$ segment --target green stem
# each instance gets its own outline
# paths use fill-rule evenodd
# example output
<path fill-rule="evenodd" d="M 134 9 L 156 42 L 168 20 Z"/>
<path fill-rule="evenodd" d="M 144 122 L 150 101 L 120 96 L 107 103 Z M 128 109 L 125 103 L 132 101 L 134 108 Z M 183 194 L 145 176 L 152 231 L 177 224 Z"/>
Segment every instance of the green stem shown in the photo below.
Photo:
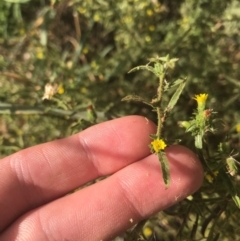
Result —
<path fill-rule="evenodd" d="M 161 114 L 161 108 L 157 108 L 158 123 L 157 128 L 157 133 L 156 134 L 159 140 L 161 137 L 161 131 L 162 127 Z"/>
<path fill-rule="evenodd" d="M 157 132 L 156 134 L 159 140 L 161 138 L 162 122 L 162 112 L 161 105 L 163 89 L 164 85 L 162 84 L 164 84 L 165 72 L 161 74 L 159 78 L 159 84 L 157 96 L 157 100 L 159 104 L 159 107 L 157 107 L 158 124 L 157 128 Z"/>
<path fill-rule="evenodd" d="M 53 108 L 42 106 L 27 106 L 15 105 L 7 103 L 0 103 L 0 115 L 44 115 L 53 116 L 64 119 L 69 120 L 74 120 L 87 119 L 87 111 L 85 110 L 75 110 L 77 111 L 71 110 L 65 110 L 58 108 Z M 103 112 L 97 112 L 97 115 L 101 118 L 99 119 L 105 120 L 105 116 L 104 116 Z"/>

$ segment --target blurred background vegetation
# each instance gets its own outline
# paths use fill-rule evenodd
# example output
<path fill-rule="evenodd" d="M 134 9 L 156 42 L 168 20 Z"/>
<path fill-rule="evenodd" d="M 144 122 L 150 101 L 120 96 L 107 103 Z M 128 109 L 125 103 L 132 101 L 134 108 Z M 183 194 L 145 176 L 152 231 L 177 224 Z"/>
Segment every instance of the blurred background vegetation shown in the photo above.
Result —
<path fill-rule="evenodd" d="M 156 116 L 149 107 L 141 103 L 121 102 L 122 98 L 130 94 L 136 94 L 151 100 L 156 94 L 157 80 L 150 72 L 140 71 L 128 74 L 129 70 L 138 65 L 146 64 L 151 57 L 170 55 L 179 59 L 171 78 L 187 77 L 188 81 L 185 89 L 166 124 L 164 135 L 168 140 L 180 139 L 184 145 L 194 148 L 192 137 L 178 127 L 178 121 L 189 119 L 197 103 L 191 98 L 196 94 L 209 93 L 208 107 L 214 109 L 222 122 L 216 135 L 211 137 L 211 146 L 223 139 L 227 139 L 234 153 L 239 152 L 240 123 L 239 114 L 240 102 L 240 4 L 238 0 L 177 0 L 105 0 L 1 0 L 0 5 L 0 155 L 5 156 L 26 147 L 66 136 L 99 122 L 131 114 L 142 115 L 156 122 Z M 173 210 L 169 210 L 167 215 L 162 213 L 153 218 L 149 225 L 151 232 L 146 232 L 147 240 L 218 240 L 240 240 L 239 212 L 233 207 L 228 209 L 216 207 L 216 201 L 205 203 L 203 209 L 195 210 L 194 216 L 187 199 Z M 221 207 L 226 206 L 226 200 L 222 200 Z M 93 111 L 97 113 L 97 118 L 92 116 Z M 166 101 L 172 96 L 164 95 Z M 212 223 L 217 216 L 218 223 Z M 178 216 L 173 214 L 178 209 Z"/>

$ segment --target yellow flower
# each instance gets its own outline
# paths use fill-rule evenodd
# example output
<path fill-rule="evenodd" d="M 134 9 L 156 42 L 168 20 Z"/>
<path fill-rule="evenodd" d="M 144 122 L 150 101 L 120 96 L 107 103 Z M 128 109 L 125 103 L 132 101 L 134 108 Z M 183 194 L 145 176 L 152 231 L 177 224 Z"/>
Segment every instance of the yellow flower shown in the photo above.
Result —
<path fill-rule="evenodd" d="M 148 16 L 152 16 L 153 15 L 153 11 L 151 9 L 147 9 L 146 13 Z"/>
<path fill-rule="evenodd" d="M 161 150 L 164 150 L 167 145 L 166 144 L 162 139 L 156 139 L 151 142 L 152 147 L 155 152 L 156 153 L 157 153 Z"/>
<path fill-rule="evenodd" d="M 203 103 L 207 100 L 208 96 L 208 94 L 204 94 L 206 93 L 203 94 L 195 95 L 194 99 L 199 103 Z"/>
<path fill-rule="evenodd" d="M 87 93 L 87 89 L 85 87 L 81 87 L 83 88 L 80 88 L 80 92 L 83 94 Z"/>
<path fill-rule="evenodd" d="M 213 183 L 213 178 L 210 174 L 206 174 L 205 177 L 209 183 Z"/>
<path fill-rule="evenodd" d="M 149 31 L 151 31 L 151 32 L 155 30 L 155 26 L 154 25 L 150 25 L 149 27 Z"/>
<path fill-rule="evenodd" d="M 81 7 L 80 7 L 76 9 L 79 11 L 77 12 L 80 12 L 82 14 L 86 13 L 87 10 L 85 8 Z"/>
<path fill-rule="evenodd" d="M 236 130 L 239 134 L 240 131 L 240 123 L 236 125 Z"/>
<path fill-rule="evenodd" d="M 84 47 L 82 51 L 84 54 L 87 54 L 89 51 L 90 50 L 86 47 Z"/>
<path fill-rule="evenodd" d="M 151 37 L 150 36 L 146 36 L 145 39 L 146 42 L 150 42 L 151 41 Z"/>
<path fill-rule="evenodd" d="M 153 235 L 153 231 L 150 227 L 146 227 L 143 229 L 143 233 L 146 238 L 148 238 L 152 236 Z"/>
<path fill-rule="evenodd" d="M 213 174 L 213 176 L 209 174 L 209 173 L 205 175 L 205 177 L 209 183 L 213 183 L 214 178 L 216 178 L 218 176 L 219 172 L 220 171 L 214 171 Z"/>
<path fill-rule="evenodd" d="M 93 18 L 93 19 L 95 22 L 99 22 L 100 18 L 101 17 L 97 14 L 95 14 Z"/>
<path fill-rule="evenodd" d="M 19 34 L 22 35 L 24 35 L 26 32 L 24 28 L 20 28 L 19 30 Z"/>
<path fill-rule="evenodd" d="M 36 49 L 36 58 L 41 60 L 44 59 L 45 56 L 44 55 L 42 48 L 38 47 Z"/>
<path fill-rule="evenodd" d="M 58 88 L 58 92 L 57 90 L 58 94 L 60 94 L 60 95 L 64 93 L 65 90 L 62 84 L 60 84 Z"/>

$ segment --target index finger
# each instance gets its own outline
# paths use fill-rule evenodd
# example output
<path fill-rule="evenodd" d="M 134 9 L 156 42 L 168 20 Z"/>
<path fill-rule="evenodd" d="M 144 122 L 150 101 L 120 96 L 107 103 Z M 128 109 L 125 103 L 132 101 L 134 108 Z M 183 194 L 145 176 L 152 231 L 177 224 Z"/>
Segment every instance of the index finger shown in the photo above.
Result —
<path fill-rule="evenodd" d="M 67 138 L 43 144 L 23 150 L 1 160 L 0 163 L 0 198 L 0 231 L 24 213 L 30 210 L 60 197 L 66 194 L 72 190 L 100 176 L 108 175 L 115 172 L 131 163 L 143 158 L 149 154 L 149 150 L 148 145 L 150 141 L 149 134 L 154 133 L 155 129 L 155 125 L 151 122 L 147 122 L 144 117 L 134 116 L 129 116 L 106 122 L 92 127 L 80 133 Z"/>

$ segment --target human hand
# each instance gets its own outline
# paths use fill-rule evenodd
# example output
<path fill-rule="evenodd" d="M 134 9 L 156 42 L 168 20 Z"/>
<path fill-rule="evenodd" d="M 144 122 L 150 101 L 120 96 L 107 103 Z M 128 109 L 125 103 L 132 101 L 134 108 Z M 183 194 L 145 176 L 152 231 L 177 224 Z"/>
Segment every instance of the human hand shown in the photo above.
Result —
<path fill-rule="evenodd" d="M 142 117 L 136 116 L 129 116 L 106 122 L 92 127 L 84 131 L 64 139 L 54 141 L 26 149 L 0 160 L 0 241 L 9 241 L 16 240 L 20 241 L 31 240 L 37 241 L 50 240 L 92 241 L 109 240 L 138 222 L 178 202 L 198 189 L 203 181 L 203 170 L 197 157 L 187 148 L 180 146 L 171 146 L 165 149 L 170 163 L 171 182 L 170 187 L 166 190 L 161 174 L 160 164 L 156 155 L 149 152 L 150 134 L 155 132 L 155 125 Z M 96 178 L 111 174 L 111 176 L 103 180 L 70 195 L 66 195 L 74 189 Z"/>

